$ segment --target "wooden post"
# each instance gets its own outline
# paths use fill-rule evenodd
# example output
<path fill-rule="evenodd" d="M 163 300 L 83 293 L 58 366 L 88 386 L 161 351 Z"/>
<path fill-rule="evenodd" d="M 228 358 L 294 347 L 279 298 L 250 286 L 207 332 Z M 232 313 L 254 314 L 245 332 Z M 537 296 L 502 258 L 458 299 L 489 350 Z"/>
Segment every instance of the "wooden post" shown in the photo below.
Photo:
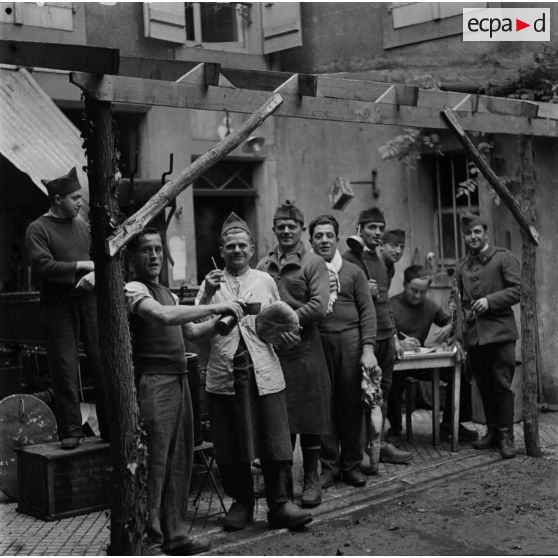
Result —
<path fill-rule="evenodd" d="M 114 471 L 113 476 L 113 498 L 111 518 L 111 537 L 108 555 L 144 555 L 143 543 L 146 508 L 146 481 L 147 475 L 145 434 L 141 428 L 135 388 L 130 337 L 123 288 L 123 277 L 120 258 L 107 256 L 105 249 L 105 239 L 113 230 L 118 208 L 115 187 L 116 162 L 111 104 L 95 100 L 85 95 L 86 120 L 88 128 L 85 132 L 91 210 L 90 214 L 94 255 L 99 326 L 103 373 L 109 416 Z"/>
<path fill-rule="evenodd" d="M 475 147 L 463 129 L 454 113 L 446 108 L 441 114 L 464 148 L 468 156 L 472 158 L 487 181 L 493 186 L 520 226 L 522 237 L 521 296 L 520 302 L 523 375 L 523 402 L 525 446 L 527 454 L 534 457 L 541 457 L 538 427 L 538 416 L 537 395 L 538 380 L 536 350 L 538 344 L 536 306 L 536 246 L 538 245 L 539 235 L 534 225 L 535 201 L 535 174 L 534 170 L 531 138 L 520 137 L 520 167 L 522 187 L 520 200 L 513 196 L 504 183 L 492 170 Z"/>
<path fill-rule="evenodd" d="M 113 256 L 131 240 L 171 201 L 181 192 L 216 163 L 223 158 L 249 136 L 251 132 L 262 124 L 264 120 L 272 114 L 283 101 L 281 94 L 275 93 L 238 128 L 229 134 L 215 146 L 193 162 L 190 166 L 183 170 L 167 183 L 141 208 L 116 229 L 107 241 L 107 250 L 109 255 Z"/>
<path fill-rule="evenodd" d="M 538 372 L 540 364 L 537 351 L 538 341 L 538 329 L 536 309 L 536 247 L 525 230 L 521 228 L 522 238 L 521 301 L 521 333 L 523 384 L 523 405 L 525 446 L 527 455 L 540 458 L 541 452 L 539 435 L 538 400 L 538 385 L 539 377 Z M 522 210 L 529 224 L 533 224 L 535 220 L 536 196 L 535 184 L 536 178 L 533 160 L 532 137 L 520 136 L 519 143 L 521 191 L 518 196 Z"/>

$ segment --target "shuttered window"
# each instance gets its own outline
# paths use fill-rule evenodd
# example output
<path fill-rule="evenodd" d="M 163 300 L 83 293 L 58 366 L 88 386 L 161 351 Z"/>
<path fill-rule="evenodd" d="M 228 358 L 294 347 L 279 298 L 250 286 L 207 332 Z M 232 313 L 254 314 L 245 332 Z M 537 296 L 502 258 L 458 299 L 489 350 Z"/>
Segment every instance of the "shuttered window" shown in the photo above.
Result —
<path fill-rule="evenodd" d="M 73 22 L 73 18 L 74 8 L 72 3 L 52 2 L 37 3 L 35 2 L 4 2 L 0 4 L 0 23 L 7 23 L 68 31 L 73 31 L 74 27 Z"/>
<path fill-rule="evenodd" d="M 144 13 L 144 29 L 146 37 L 177 43 L 186 43 L 186 25 L 185 4 L 181 2 L 153 2 L 153 3 L 143 3 Z"/>
<path fill-rule="evenodd" d="M 267 54 L 303 45 L 302 44 L 302 36 L 300 10 L 300 3 L 296 2 L 282 2 L 278 3 L 261 3 L 262 15 L 263 37 L 263 54 Z"/>
<path fill-rule="evenodd" d="M 386 5 L 383 18 L 384 28 L 384 48 L 388 49 L 399 46 L 433 40 L 449 36 L 462 34 L 462 9 L 469 7 L 481 8 L 489 6 L 487 2 L 395 2 Z"/>

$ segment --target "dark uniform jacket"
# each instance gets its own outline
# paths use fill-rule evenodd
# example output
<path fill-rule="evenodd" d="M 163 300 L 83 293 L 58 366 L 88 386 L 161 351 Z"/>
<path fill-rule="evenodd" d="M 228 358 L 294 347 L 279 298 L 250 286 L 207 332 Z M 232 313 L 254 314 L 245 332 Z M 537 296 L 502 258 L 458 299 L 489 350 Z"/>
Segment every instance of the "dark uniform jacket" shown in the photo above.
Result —
<path fill-rule="evenodd" d="M 468 346 L 514 341 L 519 337 L 512 308 L 520 299 L 520 266 L 516 257 L 509 251 L 503 248 L 489 246 L 487 250 L 477 255 L 470 255 L 459 262 L 456 270 L 458 287 L 462 296 L 462 302 L 465 315 L 465 339 Z M 487 298 L 489 305 L 488 311 L 479 317 L 473 315 L 470 309 L 474 301 L 483 297 Z"/>

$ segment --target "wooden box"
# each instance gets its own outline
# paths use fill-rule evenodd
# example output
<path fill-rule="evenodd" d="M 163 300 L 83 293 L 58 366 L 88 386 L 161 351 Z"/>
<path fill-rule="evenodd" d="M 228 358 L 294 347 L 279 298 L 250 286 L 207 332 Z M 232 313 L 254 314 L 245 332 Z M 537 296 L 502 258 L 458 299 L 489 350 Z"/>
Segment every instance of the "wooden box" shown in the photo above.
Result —
<path fill-rule="evenodd" d="M 110 445 L 95 437 L 85 438 L 76 450 L 61 450 L 59 442 L 31 445 L 18 449 L 18 511 L 49 521 L 86 513 L 110 507 L 111 499 L 111 484 L 112 462 Z"/>

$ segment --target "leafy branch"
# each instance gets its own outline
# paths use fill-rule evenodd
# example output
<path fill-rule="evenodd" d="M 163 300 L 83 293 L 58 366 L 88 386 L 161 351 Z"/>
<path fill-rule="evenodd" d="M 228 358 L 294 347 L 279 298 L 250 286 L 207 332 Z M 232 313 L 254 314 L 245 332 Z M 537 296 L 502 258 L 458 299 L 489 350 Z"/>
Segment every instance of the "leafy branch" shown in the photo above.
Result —
<path fill-rule="evenodd" d="M 442 156 L 441 142 L 438 134 L 420 129 L 408 128 L 404 128 L 404 133 L 390 139 L 377 148 L 382 160 L 396 159 L 406 165 L 412 166 L 413 162 L 421 158 L 421 154 L 424 148 L 429 149 Z"/>

